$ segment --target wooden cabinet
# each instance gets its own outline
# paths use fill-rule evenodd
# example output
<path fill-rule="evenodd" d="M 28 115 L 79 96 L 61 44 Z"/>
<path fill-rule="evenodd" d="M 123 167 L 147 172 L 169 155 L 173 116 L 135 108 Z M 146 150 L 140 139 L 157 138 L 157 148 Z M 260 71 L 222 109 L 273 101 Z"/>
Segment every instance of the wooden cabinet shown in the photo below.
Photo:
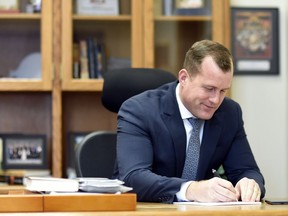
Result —
<path fill-rule="evenodd" d="M 210 15 L 163 15 L 162 8 L 163 0 L 119 0 L 119 15 L 114 16 L 94 15 L 80 15 L 75 12 L 75 0 L 42 0 L 42 15 L 14 14 L 0 15 L 0 45 L 6 49 L 0 49 L 0 61 L 4 69 L 0 71 L 0 75 L 5 77 L 7 72 L 18 64 L 21 58 L 34 50 L 41 52 L 42 72 L 40 79 L 18 79 L 4 78 L 0 79 L 0 99 L 5 102 L 0 107 L 1 120 L 0 125 L 1 132 L 22 132 L 45 133 L 48 138 L 50 165 L 53 175 L 58 177 L 66 175 L 66 154 L 67 148 L 70 144 L 68 135 L 72 133 L 87 132 L 98 130 L 116 130 L 116 114 L 110 112 L 101 105 L 101 93 L 103 85 L 103 79 L 79 79 L 73 78 L 73 43 L 81 38 L 102 34 L 109 58 L 124 59 L 130 61 L 130 67 L 156 67 L 168 70 L 176 74 L 182 65 L 186 50 L 196 41 L 205 38 L 218 41 L 229 47 L 230 43 L 230 9 L 229 0 L 203 0 L 209 3 Z"/>
<path fill-rule="evenodd" d="M 48 151 L 47 155 L 51 155 L 52 131 L 51 132 L 52 122 L 52 73 L 52 13 L 52 1 L 48 0 L 42 0 L 42 12 L 33 14 L 23 13 L 1 13 L 0 16 L 0 81 L 0 134 L 43 134 L 47 136 Z M 19 67 L 21 61 L 24 65 L 28 62 L 29 67 Z M 31 79 L 30 77 L 35 75 L 39 78 Z M 50 165 L 52 160 L 48 160 Z"/>

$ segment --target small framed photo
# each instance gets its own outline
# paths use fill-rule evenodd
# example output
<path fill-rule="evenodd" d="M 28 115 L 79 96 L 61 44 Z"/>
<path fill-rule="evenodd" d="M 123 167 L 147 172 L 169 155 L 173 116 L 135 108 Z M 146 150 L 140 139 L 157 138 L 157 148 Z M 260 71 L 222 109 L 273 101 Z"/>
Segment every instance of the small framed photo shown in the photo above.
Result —
<path fill-rule="evenodd" d="M 176 8 L 200 8 L 204 6 L 204 0 L 175 0 L 176 6 Z"/>
<path fill-rule="evenodd" d="M 1 134 L 0 138 L 2 142 L 2 170 L 11 169 L 48 169 L 47 154 L 46 135 L 34 135 L 12 134 Z"/>
<path fill-rule="evenodd" d="M 207 16 L 211 15 L 211 0 L 175 0 L 175 15 L 180 15 L 180 16 L 185 15 L 192 16 L 190 15 L 199 16 Z"/>
<path fill-rule="evenodd" d="M 119 15 L 119 0 L 76 0 L 76 12 L 77 14 L 86 15 Z"/>
<path fill-rule="evenodd" d="M 19 1 L 17 0 L 0 0 L 0 13 L 15 13 L 19 12 Z"/>
<path fill-rule="evenodd" d="M 279 27 L 278 8 L 231 8 L 232 26 L 232 31 L 231 48 L 235 63 L 235 67 L 234 69 L 235 75 L 275 75 L 279 74 Z"/>

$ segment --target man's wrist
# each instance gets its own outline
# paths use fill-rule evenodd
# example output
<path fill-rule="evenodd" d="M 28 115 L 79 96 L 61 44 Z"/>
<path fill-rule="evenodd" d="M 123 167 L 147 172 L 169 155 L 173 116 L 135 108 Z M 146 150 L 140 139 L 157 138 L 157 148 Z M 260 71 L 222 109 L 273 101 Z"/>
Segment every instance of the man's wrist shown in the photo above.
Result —
<path fill-rule="evenodd" d="M 190 182 L 186 182 L 181 185 L 180 191 L 176 193 L 177 200 L 180 201 L 189 201 L 186 197 L 187 190 L 192 181 L 188 181 Z"/>
<path fill-rule="evenodd" d="M 197 188 L 197 186 L 198 182 L 194 181 L 191 181 L 187 188 L 186 187 L 186 192 L 185 196 L 187 200 L 191 201 L 195 201 L 196 200 L 195 193 L 195 188 Z"/>

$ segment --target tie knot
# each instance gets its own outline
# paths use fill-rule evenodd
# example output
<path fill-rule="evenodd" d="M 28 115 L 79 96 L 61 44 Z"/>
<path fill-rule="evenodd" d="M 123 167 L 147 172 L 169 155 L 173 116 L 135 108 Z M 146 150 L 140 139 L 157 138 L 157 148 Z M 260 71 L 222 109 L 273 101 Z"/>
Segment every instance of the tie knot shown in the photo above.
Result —
<path fill-rule="evenodd" d="M 200 125 L 201 121 L 199 118 L 195 118 L 191 117 L 192 118 L 188 118 L 189 123 L 192 125 L 193 129 L 194 130 L 198 131 L 200 129 Z"/>

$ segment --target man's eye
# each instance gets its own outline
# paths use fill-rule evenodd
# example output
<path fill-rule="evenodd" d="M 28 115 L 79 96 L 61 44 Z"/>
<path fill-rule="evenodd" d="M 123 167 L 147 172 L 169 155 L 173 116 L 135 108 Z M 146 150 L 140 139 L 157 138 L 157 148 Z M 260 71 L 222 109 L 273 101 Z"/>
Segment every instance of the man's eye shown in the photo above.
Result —
<path fill-rule="evenodd" d="M 208 91 L 213 91 L 214 88 L 210 87 L 206 87 L 204 88 Z"/>

